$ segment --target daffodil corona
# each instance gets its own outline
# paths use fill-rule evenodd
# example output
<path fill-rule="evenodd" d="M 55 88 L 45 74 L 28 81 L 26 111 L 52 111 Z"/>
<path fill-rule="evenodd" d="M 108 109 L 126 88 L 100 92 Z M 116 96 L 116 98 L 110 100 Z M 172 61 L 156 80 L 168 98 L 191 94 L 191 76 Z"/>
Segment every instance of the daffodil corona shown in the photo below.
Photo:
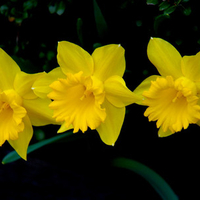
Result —
<path fill-rule="evenodd" d="M 22 100 L 20 96 L 13 90 L 6 90 L 0 94 L 0 141 L 0 145 L 2 145 L 5 141 L 6 140 L 16 140 L 18 137 L 18 133 L 23 131 L 24 129 L 24 123 L 22 120 L 26 115 L 27 112 L 26 111 L 24 107 L 22 107 Z"/>
<path fill-rule="evenodd" d="M 64 118 L 66 128 L 73 124 L 74 132 L 76 132 L 80 129 L 84 133 L 89 126 L 92 129 L 96 129 L 101 123 L 105 121 L 106 113 L 105 109 L 101 106 L 104 101 L 105 95 L 103 84 L 99 80 L 89 76 L 89 77 L 84 76 L 82 71 L 75 74 L 70 74 L 72 73 L 67 74 L 67 79 L 60 79 L 54 82 L 49 86 L 54 90 L 48 95 L 48 97 L 55 100 L 50 104 L 50 108 L 54 110 L 54 116 L 58 122 L 62 122 Z"/>
<path fill-rule="evenodd" d="M 148 106 L 144 114 L 145 116 L 149 118 L 149 121 L 157 121 L 157 128 L 160 128 L 158 133 L 160 137 L 167 136 L 180 131 L 184 128 L 184 129 L 188 128 L 189 124 L 195 124 L 199 122 L 200 118 L 200 110 L 199 99 L 200 89 L 199 85 L 200 77 L 200 54 L 193 56 L 186 56 L 182 57 L 176 49 L 172 45 L 165 41 L 161 39 L 157 38 L 151 38 L 148 46 L 147 51 L 149 59 L 155 66 L 161 75 L 161 76 L 154 75 L 149 77 L 142 82 L 135 90 L 135 91 L 139 96 L 143 96 L 143 100 L 136 103 Z"/>
<path fill-rule="evenodd" d="M 27 74 L 21 71 L 17 64 L 0 48 L 0 72 L 1 76 L 0 81 L 0 146 L 7 140 L 10 144 L 23 159 L 26 159 L 28 146 L 33 134 L 32 125 L 39 126 L 54 123 L 54 121 L 52 118 L 52 112 L 48 106 L 51 101 L 47 98 L 41 99 L 35 94 L 31 88 L 35 80 L 44 75 L 46 73 L 31 74 Z"/>
<path fill-rule="evenodd" d="M 125 70 L 125 66 L 124 49 L 119 45 L 111 44 L 96 49 L 91 55 L 80 47 L 70 42 L 63 41 L 58 43 L 58 54 L 57 58 L 60 66 L 49 73 L 46 77 L 36 81 L 34 87 L 36 88 L 35 92 L 39 95 L 44 96 L 42 95 L 50 89 L 40 86 L 49 83 L 51 90 L 47 97 L 53 100 L 49 107 L 54 111 L 53 117 L 62 124 L 58 132 L 62 132 L 69 129 L 74 129 L 74 133 L 80 131 L 85 132 L 88 128 L 97 130 L 103 142 L 109 145 L 114 145 L 118 137 L 124 120 L 125 112 L 125 106 L 133 103 L 139 98 L 133 92 L 128 89 L 122 77 Z"/>

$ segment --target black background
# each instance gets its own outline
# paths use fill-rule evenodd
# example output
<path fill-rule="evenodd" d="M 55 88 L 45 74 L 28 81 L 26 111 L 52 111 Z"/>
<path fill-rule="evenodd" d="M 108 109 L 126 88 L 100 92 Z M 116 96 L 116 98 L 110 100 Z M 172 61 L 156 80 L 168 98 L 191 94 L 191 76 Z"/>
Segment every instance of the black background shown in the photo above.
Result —
<path fill-rule="evenodd" d="M 196 125 L 190 125 L 189 128 L 166 138 L 158 138 L 156 125 L 143 116 L 146 107 L 135 105 L 127 106 L 128 111 L 119 137 L 114 147 L 103 144 L 96 131 L 87 131 L 81 139 L 70 142 L 61 141 L 42 148 L 28 155 L 28 161 L 21 160 L 5 165 L 0 164 L 0 195 L 5 199 L 100 199 L 161 199 L 151 186 L 142 178 L 138 175 L 123 169 L 112 167 L 112 159 L 118 157 L 124 157 L 133 159 L 146 165 L 163 177 L 181 199 L 199 199 L 199 150 L 200 128 Z M 170 14 L 170 18 L 165 20 L 160 23 L 157 31 L 154 30 L 155 17 L 163 13 L 156 6 L 147 5 L 146 1 L 104 0 L 98 2 L 108 26 L 107 34 L 103 37 L 99 37 L 96 28 L 92 1 L 71 0 L 66 2 L 65 12 L 61 15 L 51 14 L 47 7 L 57 1 L 38 1 L 38 5 L 30 11 L 31 15 L 20 24 L 8 21 L 8 16 L 0 15 L 0 44 L 5 51 L 17 61 L 24 71 L 31 72 L 48 71 L 57 66 L 56 57 L 57 41 L 65 40 L 76 43 L 92 54 L 94 43 L 100 43 L 104 45 L 113 43 L 120 44 L 125 48 L 126 64 L 127 72 L 123 75 L 128 87 L 133 91 L 146 77 L 158 73 L 155 68 L 149 61 L 146 55 L 146 47 L 151 36 L 163 38 L 175 46 L 182 55 L 194 55 L 199 51 L 200 27 L 198 5 L 190 1 L 182 5 L 191 7 L 192 13 L 186 17 L 182 12 L 182 7 L 178 7 L 174 13 Z M 81 44 L 77 34 L 76 24 L 79 17 L 83 22 L 83 44 Z M 46 139 L 55 135 L 58 127 L 52 126 L 47 126 L 43 127 Z M 0 149 L 0 159 L 13 149 L 6 142 Z M 46 56 L 50 50 L 55 56 L 47 61 L 47 57 L 41 57 L 41 51 Z M 31 143 L 37 142 L 35 136 Z M 136 25 L 139 20 L 141 26 Z"/>

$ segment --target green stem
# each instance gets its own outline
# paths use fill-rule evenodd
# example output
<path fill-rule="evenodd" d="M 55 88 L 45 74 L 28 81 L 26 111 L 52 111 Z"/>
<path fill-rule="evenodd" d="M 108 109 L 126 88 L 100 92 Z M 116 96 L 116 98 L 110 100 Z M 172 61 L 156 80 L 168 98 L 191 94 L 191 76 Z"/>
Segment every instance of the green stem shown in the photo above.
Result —
<path fill-rule="evenodd" d="M 160 176 L 155 172 L 146 166 L 136 161 L 130 159 L 122 158 L 117 158 L 113 160 L 113 164 L 114 166 L 130 170 L 140 175 L 147 180 L 158 193 L 162 198 L 164 200 L 178 200 L 178 198 L 171 188 L 161 176 Z"/>
<path fill-rule="evenodd" d="M 28 147 L 27 154 L 28 154 L 44 146 L 52 143 L 62 139 L 69 136 L 73 135 L 73 132 L 71 131 L 69 132 L 57 135 L 51 138 L 44 140 L 41 141 L 37 143 L 33 144 Z M 11 152 L 4 157 L 2 161 L 2 164 L 5 164 L 13 162 L 21 158 L 16 152 L 17 151 L 13 151 Z"/>

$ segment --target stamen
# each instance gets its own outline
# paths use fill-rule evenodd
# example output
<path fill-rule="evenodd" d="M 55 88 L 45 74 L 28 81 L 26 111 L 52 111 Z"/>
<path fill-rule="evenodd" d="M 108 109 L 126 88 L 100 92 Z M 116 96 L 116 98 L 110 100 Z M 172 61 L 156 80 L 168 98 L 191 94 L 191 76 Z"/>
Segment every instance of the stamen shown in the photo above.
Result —
<path fill-rule="evenodd" d="M 176 96 L 172 101 L 173 103 L 176 102 L 177 99 L 182 97 L 184 95 L 179 91 L 178 91 Z"/>

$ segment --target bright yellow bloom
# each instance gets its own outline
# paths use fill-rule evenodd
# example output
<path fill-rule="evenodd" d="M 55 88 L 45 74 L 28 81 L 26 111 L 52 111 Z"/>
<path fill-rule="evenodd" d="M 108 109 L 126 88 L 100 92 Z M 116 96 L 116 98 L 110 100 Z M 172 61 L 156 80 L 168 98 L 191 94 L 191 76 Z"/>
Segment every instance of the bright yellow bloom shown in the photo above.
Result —
<path fill-rule="evenodd" d="M 21 71 L 17 64 L 0 48 L 0 76 L 1 74 L 0 83 L 0 146 L 7 140 L 10 144 L 23 159 L 26 159 L 28 146 L 33 134 L 32 125 L 39 126 L 48 124 L 53 123 L 52 117 L 53 113 L 48 106 L 50 102 L 49 98 L 44 99 L 40 99 L 37 95 L 35 95 L 31 88 L 35 80 L 44 75 L 46 73 L 31 74 L 27 74 Z"/>
<path fill-rule="evenodd" d="M 57 58 L 60 66 L 49 73 L 46 78 L 43 78 L 37 81 L 34 86 L 36 94 L 42 97 L 45 96 L 45 92 L 49 91 L 48 97 L 53 100 L 49 107 L 55 111 L 53 117 L 57 120 L 55 121 L 62 123 L 62 125 L 58 132 L 62 132 L 72 128 L 74 129 L 74 133 L 80 131 L 85 132 L 88 128 L 97 130 L 103 142 L 109 145 L 114 145 L 119 135 L 125 116 L 125 106 L 134 103 L 137 99 L 136 95 L 126 87 L 126 85 L 122 77 L 125 70 L 125 66 L 124 49 L 119 45 L 109 45 L 98 48 L 91 55 L 80 47 L 70 42 L 63 41 L 58 43 L 58 54 Z M 51 89 L 50 90 L 44 86 L 49 84 Z"/>
<path fill-rule="evenodd" d="M 136 102 L 139 104 L 148 106 L 144 114 L 145 116 L 149 118 L 149 121 L 157 121 L 156 125 L 159 130 L 158 134 L 161 137 L 167 136 L 180 131 L 184 128 L 185 129 L 191 124 L 199 124 L 200 116 L 200 107 L 199 103 L 200 87 L 200 53 L 198 53 L 194 56 L 186 56 L 182 57 L 176 49 L 172 45 L 165 41 L 161 39 L 157 38 L 151 38 L 147 48 L 147 52 L 149 60 L 154 64 L 161 76 L 154 75 L 147 78 L 136 88 L 134 92 L 138 94 L 144 100 Z"/>

